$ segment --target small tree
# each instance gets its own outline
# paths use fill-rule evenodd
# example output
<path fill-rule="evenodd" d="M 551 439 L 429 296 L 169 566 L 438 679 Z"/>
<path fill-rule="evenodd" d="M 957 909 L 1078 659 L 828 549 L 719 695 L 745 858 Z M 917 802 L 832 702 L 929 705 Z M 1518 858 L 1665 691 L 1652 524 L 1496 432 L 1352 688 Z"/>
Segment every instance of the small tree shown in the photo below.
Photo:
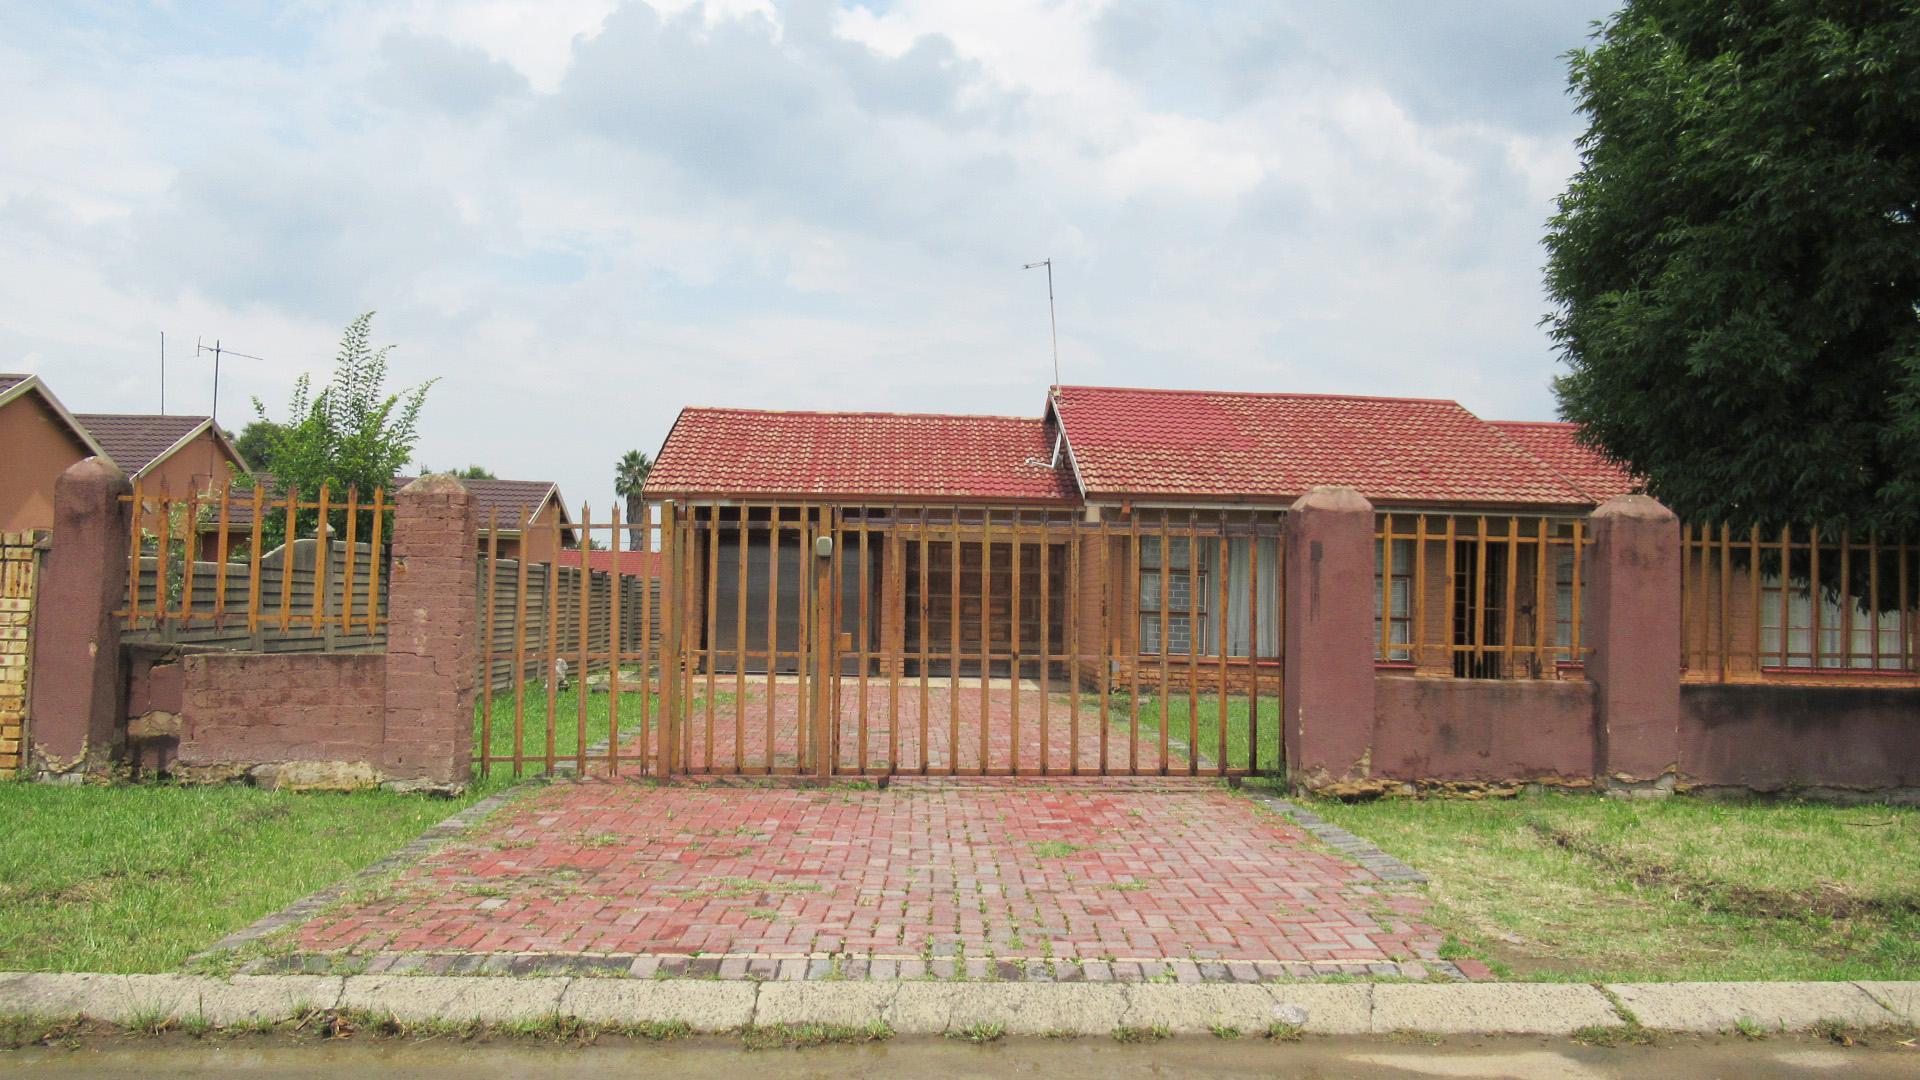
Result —
<path fill-rule="evenodd" d="M 377 489 L 387 489 L 410 460 L 417 437 L 417 420 L 428 390 L 437 379 L 393 394 L 386 393 L 387 355 L 392 346 L 372 347 L 370 341 L 371 311 L 350 322 L 343 336 L 332 382 L 314 394 L 309 374 L 302 374 L 296 382 L 285 422 L 272 422 L 259 398 L 252 401 L 260 424 L 267 424 L 267 460 L 272 462 L 270 494 L 277 498 L 295 490 L 302 500 L 314 498 L 324 483 L 343 503 L 351 489 L 366 499 Z M 263 524 L 270 540 L 284 542 L 284 518 L 271 514 Z M 296 514 L 296 529 L 303 534 L 315 526 L 317 514 L 311 509 Z M 331 529 L 344 527 L 345 511 L 329 515 Z"/>
<path fill-rule="evenodd" d="M 652 465 L 651 457 L 635 448 L 626 452 L 616 465 L 616 494 L 625 499 L 625 510 L 629 523 L 631 550 L 647 550 L 646 537 L 651 522 L 644 520 L 645 510 L 642 488 Z"/>
<path fill-rule="evenodd" d="M 255 420 L 247 424 L 234 440 L 235 450 L 250 467 L 258 472 L 270 473 L 274 472 L 273 455 L 274 440 L 283 432 L 279 425 L 267 420 Z"/>

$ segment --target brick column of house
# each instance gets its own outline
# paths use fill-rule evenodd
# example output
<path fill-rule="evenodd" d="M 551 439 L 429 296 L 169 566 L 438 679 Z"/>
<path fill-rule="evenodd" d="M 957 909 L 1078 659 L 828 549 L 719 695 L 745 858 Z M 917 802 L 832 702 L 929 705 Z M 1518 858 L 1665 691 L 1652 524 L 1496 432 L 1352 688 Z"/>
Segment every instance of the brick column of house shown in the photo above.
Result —
<path fill-rule="evenodd" d="M 433 475 L 409 483 L 396 497 L 389 589 L 383 768 L 389 785 L 404 788 L 458 788 L 470 778 L 479 639 L 476 604 L 478 531 L 473 496 L 452 476 Z"/>
<path fill-rule="evenodd" d="M 1615 793 L 1656 796 L 1672 791 L 1679 759 L 1681 536 L 1677 516 L 1660 502 L 1643 495 L 1625 495 L 1610 500 L 1592 513 L 1593 544 L 1585 586 L 1587 630 L 1593 651 L 1586 664 L 1586 676 L 1597 689 L 1598 721 L 1595 726 L 1595 763 L 1603 786 Z"/>
<path fill-rule="evenodd" d="M 28 768 L 37 779 L 77 780 L 86 773 L 104 774 L 121 755 L 124 745 L 121 702 L 124 682 L 117 615 L 127 583 L 130 505 L 119 501 L 131 488 L 125 475 L 107 459 L 92 456 L 69 467 L 56 479 L 54 530 L 35 604 Z"/>
<path fill-rule="evenodd" d="M 1283 728 L 1288 769 L 1296 787 L 1323 789 L 1366 778 L 1375 704 L 1373 597 L 1375 519 L 1372 504 L 1351 487 L 1317 487 L 1294 503 L 1287 517 Z"/>

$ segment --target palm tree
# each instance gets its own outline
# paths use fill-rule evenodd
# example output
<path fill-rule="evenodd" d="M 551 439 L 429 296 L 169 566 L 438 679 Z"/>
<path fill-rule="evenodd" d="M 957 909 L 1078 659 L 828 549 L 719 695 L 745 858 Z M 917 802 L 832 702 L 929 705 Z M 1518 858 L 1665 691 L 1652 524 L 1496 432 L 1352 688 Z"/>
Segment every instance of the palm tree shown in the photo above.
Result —
<path fill-rule="evenodd" d="M 641 551 L 648 550 L 647 539 L 650 523 L 644 519 L 645 509 L 642 493 L 642 487 L 652 465 L 650 457 L 637 449 L 628 451 L 616 465 L 615 478 L 616 493 L 625 499 L 626 512 L 630 526 L 630 545 L 632 550 Z"/>

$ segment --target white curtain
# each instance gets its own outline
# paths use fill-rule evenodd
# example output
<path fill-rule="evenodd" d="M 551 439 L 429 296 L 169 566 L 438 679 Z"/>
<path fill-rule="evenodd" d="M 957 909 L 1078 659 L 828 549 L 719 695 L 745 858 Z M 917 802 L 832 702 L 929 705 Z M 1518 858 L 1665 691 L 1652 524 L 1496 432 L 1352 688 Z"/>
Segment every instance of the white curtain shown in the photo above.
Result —
<path fill-rule="evenodd" d="M 1279 612 L 1280 582 L 1277 540 L 1269 536 L 1258 539 L 1258 649 L 1258 658 L 1274 658 L 1278 656 L 1280 639 Z M 1228 553 L 1228 598 L 1227 621 L 1229 655 L 1249 656 L 1249 582 L 1251 546 L 1248 538 L 1229 538 Z M 1211 639 L 1206 645 L 1208 652 L 1218 652 L 1218 639 Z"/>

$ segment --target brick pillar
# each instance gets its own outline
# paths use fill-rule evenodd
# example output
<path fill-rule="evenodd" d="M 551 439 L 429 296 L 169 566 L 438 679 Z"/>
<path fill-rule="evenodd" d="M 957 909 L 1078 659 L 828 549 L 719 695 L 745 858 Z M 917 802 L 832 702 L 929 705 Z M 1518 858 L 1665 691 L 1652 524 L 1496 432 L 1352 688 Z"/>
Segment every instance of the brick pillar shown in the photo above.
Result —
<path fill-rule="evenodd" d="M 1291 505 L 1287 520 L 1283 726 L 1288 770 L 1296 786 L 1318 790 L 1368 778 L 1375 699 L 1373 600 L 1375 519 L 1372 505 L 1351 487 L 1317 487 Z"/>
<path fill-rule="evenodd" d="M 1672 791 L 1679 757 L 1681 536 L 1677 517 L 1661 503 L 1642 494 L 1612 498 L 1593 513 L 1591 520 L 1594 542 L 1585 585 L 1589 638 L 1594 650 L 1586 664 L 1586 677 L 1597 687 L 1598 721 L 1595 726 L 1595 763 L 1603 786 L 1616 793 L 1658 795 Z"/>
<path fill-rule="evenodd" d="M 389 592 L 383 763 L 388 787 L 448 790 L 465 786 L 470 777 L 479 638 L 476 598 L 478 531 L 473 496 L 452 476 L 434 474 L 411 483 L 396 496 Z"/>
<path fill-rule="evenodd" d="M 31 689 L 29 768 L 36 779 L 77 780 L 85 773 L 107 773 L 124 750 L 122 703 L 123 681 L 118 618 L 113 614 L 122 602 L 127 583 L 130 506 L 119 501 L 131 489 L 125 474 L 103 457 L 89 457 L 69 467 L 56 480 L 54 530 L 35 604 L 33 670 Z"/>

